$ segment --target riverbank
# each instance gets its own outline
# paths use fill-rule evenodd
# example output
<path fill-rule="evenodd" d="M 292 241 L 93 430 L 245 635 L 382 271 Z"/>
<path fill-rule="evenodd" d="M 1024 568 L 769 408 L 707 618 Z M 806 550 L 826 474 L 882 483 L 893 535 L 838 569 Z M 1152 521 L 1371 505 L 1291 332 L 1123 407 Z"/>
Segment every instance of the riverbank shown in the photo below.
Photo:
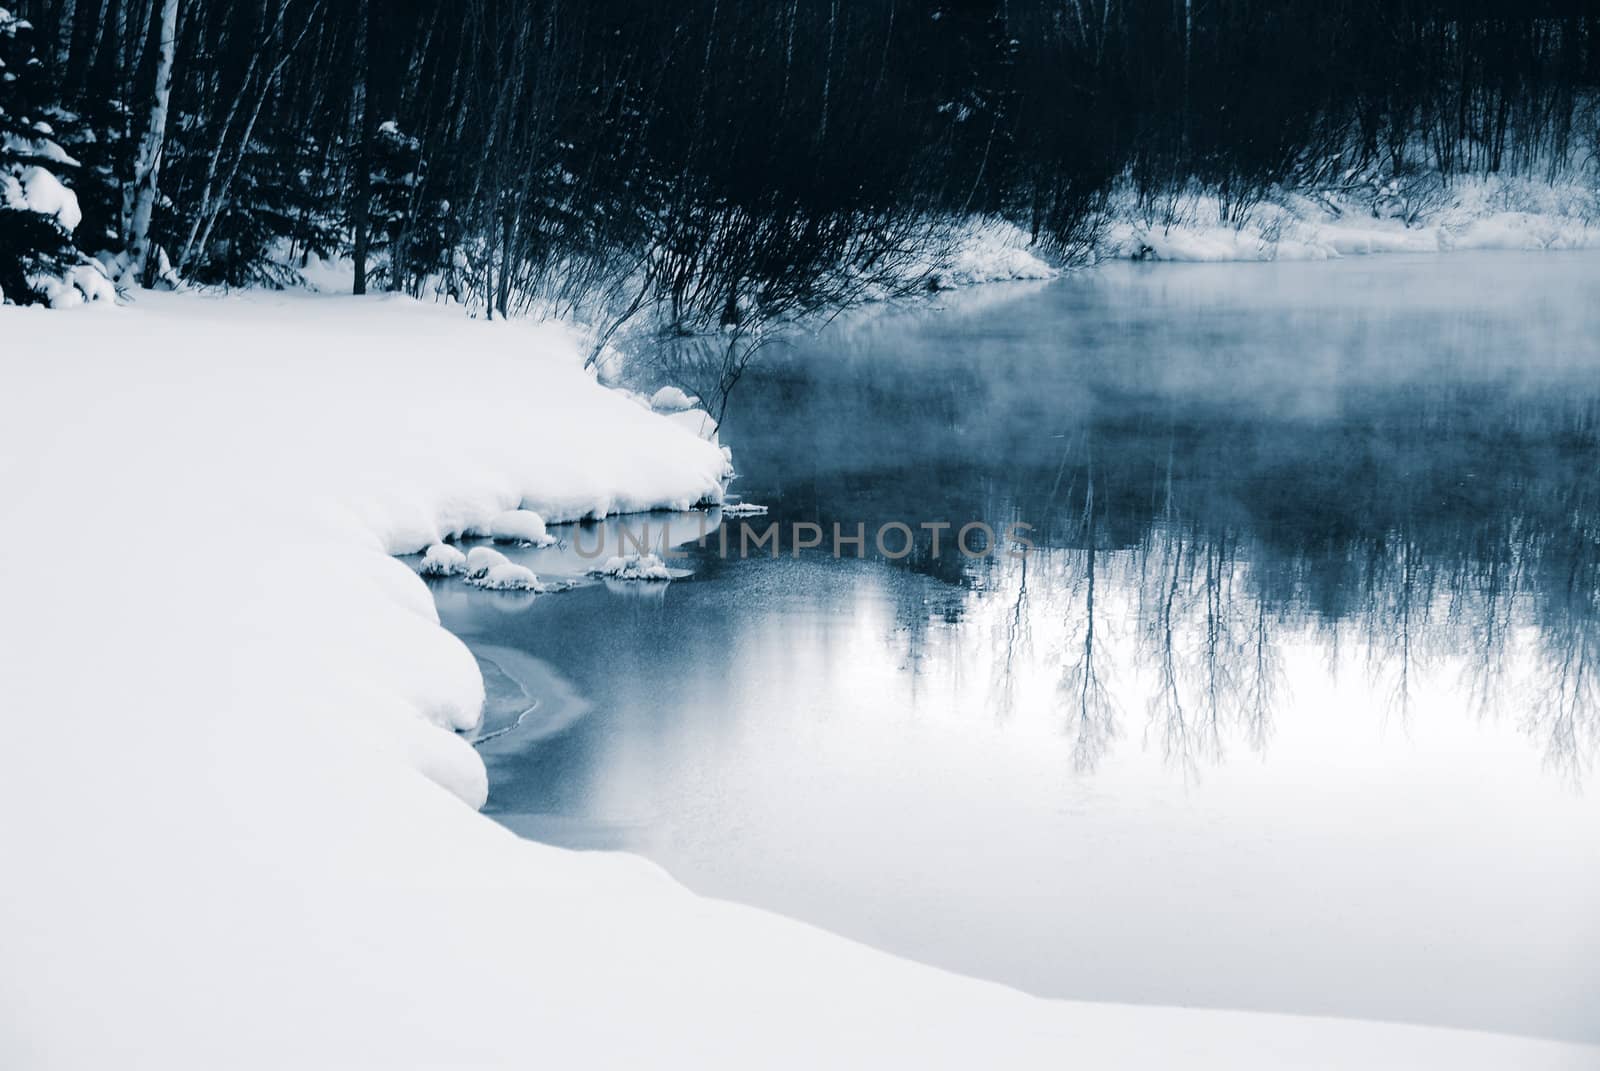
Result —
<path fill-rule="evenodd" d="M 0 394 L 0 517 L 11 535 L 0 573 L 5 598 L 0 849 L 9 877 L 0 890 L 0 1062 L 10 1067 L 298 1067 L 641 1066 L 1055 1066 L 1072 1059 L 1097 1067 L 1590 1068 L 1600 1062 L 1595 1049 L 1466 1032 L 1279 1016 L 1052 1002 L 907 963 L 772 915 L 693 897 L 647 862 L 623 855 L 570 853 L 520 840 L 474 811 L 484 796 L 483 763 L 456 730 L 477 723 L 484 682 L 467 648 L 441 628 L 425 585 L 395 557 L 524 505 L 551 521 L 657 507 L 681 509 L 719 495 L 723 452 L 586 377 L 577 338 L 559 327 L 477 322 L 403 300 L 262 296 L 221 300 L 150 295 L 129 308 L 53 312 L 0 308 L 6 390 Z"/>
<path fill-rule="evenodd" d="M 1435 173 L 1400 180 L 1351 182 L 1333 188 L 1274 191 L 1250 207 L 1233 206 L 1231 219 L 1221 220 L 1224 209 L 1214 194 L 1202 191 L 1179 192 L 1143 208 L 1129 191 L 1115 197 L 1096 254 L 1097 258 L 1213 262 L 1224 261 L 1320 260 L 1381 253 L 1438 253 L 1475 250 L 1527 251 L 1588 249 L 1600 243 L 1600 189 L 1580 175 L 1551 182 L 1515 176 L 1457 176 L 1449 180 Z"/>

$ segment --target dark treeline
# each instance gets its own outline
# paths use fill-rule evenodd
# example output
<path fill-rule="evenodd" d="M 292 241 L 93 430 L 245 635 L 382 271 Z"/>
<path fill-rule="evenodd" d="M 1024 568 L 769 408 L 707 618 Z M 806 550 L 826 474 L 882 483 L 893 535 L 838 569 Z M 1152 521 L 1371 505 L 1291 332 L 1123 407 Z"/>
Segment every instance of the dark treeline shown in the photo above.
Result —
<path fill-rule="evenodd" d="M 40 121 L 78 166 L 52 161 L 83 207 L 74 241 L 127 283 L 289 284 L 309 256 L 353 258 L 356 287 L 449 295 L 492 313 L 595 305 L 618 319 L 648 308 L 689 329 L 844 304 L 861 291 L 918 285 L 950 222 L 981 211 L 1020 223 L 1048 253 L 1068 260 L 1088 250 L 1111 189 L 1125 188 L 1152 217 L 1185 188 L 1215 195 L 1219 220 L 1238 221 L 1275 186 L 1325 186 L 1426 173 L 1554 173 L 1592 165 L 1600 17 L 1521 4 L 1467 5 L 1426 0 L 991 0 L 771 0 L 767 2 L 596 0 L 8 0 L 20 22 L 0 38 L 0 58 L 17 77 L 0 84 L 0 121 L 35 137 Z M 0 151 L 0 173 L 34 163 L 25 138 Z"/>

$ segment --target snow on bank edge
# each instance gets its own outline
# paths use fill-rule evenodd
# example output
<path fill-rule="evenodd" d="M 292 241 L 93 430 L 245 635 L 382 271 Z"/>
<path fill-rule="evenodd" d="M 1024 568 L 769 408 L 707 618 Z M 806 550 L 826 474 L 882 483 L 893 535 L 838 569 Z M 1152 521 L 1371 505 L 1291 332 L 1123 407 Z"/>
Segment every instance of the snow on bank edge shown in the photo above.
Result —
<path fill-rule="evenodd" d="M 440 629 L 428 592 L 393 558 L 454 537 L 498 535 L 509 518 L 579 519 L 720 500 L 723 452 L 595 384 L 581 369 L 579 342 L 556 325 L 484 324 L 404 299 L 357 300 L 262 294 L 226 299 L 148 293 L 132 306 L 47 317 L 38 310 L 4 309 L 7 373 L 5 509 L 15 531 L 39 517 L 77 515 L 92 503 L 127 500 L 76 536 L 52 537 L 52 548 L 85 568 L 108 554 L 132 558 L 135 576 L 163 576 L 169 588 L 204 581 L 188 613 L 210 608 L 223 632 L 249 637 L 271 622 L 279 678 L 305 664 L 298 691 L 313 694 L 334 674 L 392 694 L 412 714 L 389 717 L 373 737 L 405 753 L 416 768 L 476 806 L 487 791 L 481 760 L 452 733 L 477 723 L 483 684 L 462 642 Z M 399 619 L 362 612 L 358 602 L 373 586 L 408 612 Z M 57 600 L 71 590 L 73 575 L 53 578 Z M 183 626 L 158 611 L 154 628 Z M 163 545 L 133 550 L 157 532 Z M 80 552 L 67 549 L 75 537 L 90 541 Z"/>
<path fill-rule="evenodd" d="M 1197 193 L 1178 198 L 1170 207 L 1170 222 L 1140 220 L 1127 194 L 1113 212 L 1098 251 L 1100 257 L 1184 261 L 1320 260 L 1377 253 L 1435 253 L 1459 250 L 1562 250 L 1590 248 L 1600 243 L 1600 190 L 1579 182 L 1551 184 L 1527 178 L 1499 177 L 1459 177 L 1449 184 L 1427 184 L 1413 202 L 1387 190 L 1374 195 L 1329 195 L 1317 199 L 1302 193 L 1282 193 L 1253 207 L 1237 225 L 1217 224 L 1217 202 Z"/>

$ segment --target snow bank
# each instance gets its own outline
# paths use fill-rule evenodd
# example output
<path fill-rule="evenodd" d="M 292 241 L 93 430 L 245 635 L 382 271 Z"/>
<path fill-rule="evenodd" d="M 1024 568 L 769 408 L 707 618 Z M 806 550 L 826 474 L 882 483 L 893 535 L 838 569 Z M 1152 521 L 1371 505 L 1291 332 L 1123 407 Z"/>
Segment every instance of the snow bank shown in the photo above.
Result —
<path fill-rule="evenodd" d="M 1254 207 L 1239 225 L 1216 224 L 1216 202 L 1198 193 L 1176 200 L 1162 221 L 1141 220 L 1127 203 L 1115 211 L 1100 248 L 1103 256 L 1182 261 L 1318 260 L 1341 256 L 1391 252 L 1430 253 L 1459 249 L 1556 250 L 1586 248 L 1600 243 L 1600 204 L 1595 191 L 1579 183 L 1553 185 L 1520 178 L 1458 178 L 1448 185 L 1424 176 L 1410 192 L 1393 183 L 1381 190 L 1313 198 L 1300 194 L 1282 194 Z"/>
<path fill-rule="evenodd" d="M 1057 270 L 1031 250 L 1029 235 L 1017 225 L 1002 220 L 976 217 L 964 226 L 950 256 L 937 273 L 935 285 L 942 289 L 1005 281 L 1041 280 L 1055 277 Z"/>
<path fill-rule="evenodd" d="M 548 535 L 544 519 L 536 512 L 524 509 L 501 512 L 490 522 L 489 535 L 498 542 L 531 544 L 537 546 L 550 544 L 554 540 Z"/>
<path fill-rule="evenodd" d="M 1445 1030 L 1238 1013 L 1054 1003 L 907 963 L 761 912 L 697 898 L 636 857 L 568 852 L 520 840 L 474 811 L 486 791 L 481 760 L 453 729 L 477 723 L 484 693 L 480 670 L 464 644 L 440 628 L 425 584 L 393 554 L 430 546 L 519 508 L 552 521 L 718 498 L 722 451 L 595 384 L 579 370 L 581 350 L 563 330 L 476 322 L 400 300 L 146 295 L 97 317 L 0 308 L 0 523 L 13 535 L 50 529 L 50 555 L 0 554 L 5 613 L 0 643 L 0 860 L 0 1067 L 37 1068 L 797 1067 L 1390 1068 L 1595 1068 L 1595 1049 Z M 169 561 L 181 537 L 183 568 L 53 568 L 50 562 Z M 115 526 L 57 524 L 90 508 Z"/>
<path fill-rule="evenodd" d="M 1051 279 L 1060 273 L 1034 251 L 1028 233 L 1013 223 L 997 217 L 974 215 L 964 218 L 931 222 L 924 248 L 909 256 L 895 271 L 893 285 L 881 280 L 864 281 L 855 300 L 869 304 L 902 296 L 908 288 L 935 291 L 962 288 L 985 283 Z"/>

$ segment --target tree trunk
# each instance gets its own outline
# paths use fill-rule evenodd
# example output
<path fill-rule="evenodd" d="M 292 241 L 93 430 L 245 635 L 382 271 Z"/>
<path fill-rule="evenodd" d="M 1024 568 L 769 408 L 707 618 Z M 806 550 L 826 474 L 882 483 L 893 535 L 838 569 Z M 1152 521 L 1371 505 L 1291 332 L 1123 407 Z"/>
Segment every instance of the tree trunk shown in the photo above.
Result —
<path fill-rule="evenodd" d="M 374 131 L 374 111 L 371 96 L 372 51 L 370 0 L 363 0 L 361 7 L 361 33 L 362 47 L 360 87 L 361 96 L 360 141 L 357 156 L 354 189 L 355 203 L 352 222 L 354 231 L 353 248 L 354 282 L 353 293 L 360 296 L 367 292 L 367 263 L 370 243 L 371 147 Z"/>
<path fill-rule="evenodd" d="M 160 5 L 160 38 L 155 77 L 145 134 L 139 145 L 135 163 L 132 205 L 126 224 L 125 239 L 128 258 L 128 275 L 145 286 L 150 250 L 149 230 L 158 188 L 159 171 L 164 145 L 177 32 L 178 0 L 156 0 Z"/>
<path fill-rule="evenodd" d="M 199 209 L 195 214 L 177 262 L 177 270 L 181 275 L 187 267 L 197 248 L 204 249 L 215 216 L 213 212 L 215 187 L 226 143 L 240 108 L 254 81 L 254 73 L 262 54 L 258 47 L 252 54 L 240 86 L 218 128 L 217 136 L 208 161 L 206 176 L 199 199 Z M 241 158 L 247 149 L 251 129 L 247 127 L 239 151 Z M 255 114 L 259 114 L 260 104 L 266 97 L 267 86 L 263 86 L 259 95 Z M 203 228 L 206 236 L 200 236 Z"/>
<path fill-rule="evenodd" d="M 72 49 L 76 11 L 76 0 L 62 0 L 59 7 L 56 32 L 56 41 L 53 60 L 55 83 L 59 86 L 65 81 Z"/>
<path fill-rule="evenodd" d="M 501 268 L 498 289 L 497 306 L 502 319 L 508 317 L 513 227 L 512 215 L 508 207 L 502 210 L 501 251 Z"/>

